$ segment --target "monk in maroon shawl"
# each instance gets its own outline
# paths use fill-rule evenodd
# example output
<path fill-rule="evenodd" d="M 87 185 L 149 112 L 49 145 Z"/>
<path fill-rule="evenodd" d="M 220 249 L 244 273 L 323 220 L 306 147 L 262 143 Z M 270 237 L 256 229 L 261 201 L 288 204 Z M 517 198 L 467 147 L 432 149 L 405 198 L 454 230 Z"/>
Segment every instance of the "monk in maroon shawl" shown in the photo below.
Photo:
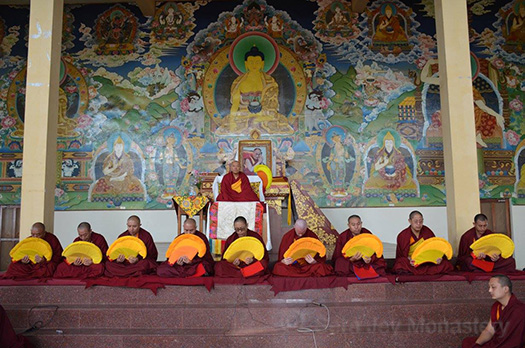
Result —
<path fill-rule="evenodd" d="M 81 222 L 77 228 L 78 236 L 73 242 L 83 241 L 92 243 L 100 249 L 102 254 L 102 261 L 98 264 L 93 264 L 93 260 L 90 258 L 77 258 L 72 264 L 68 264 L 65 260 L 57 266 L 54 276 L 56 278 L 75 278 L 82 279 L 99 277 L 104 275 L 105 268 L 104 265 L 106 258 L 106 253 L 108 249 L 108 245 L 105 239 L 102 235 L 92 231 L 91 226 L 88 222 Z"/>
<path fill-rule="evenodd" d="M 418 211 L 412 211 L 409 216 L 409 220 L 410 226 L 400 232 L 397 238 L 396 260 L 393 270 L 397 274 L 408 273 L 419 275 L 433 275 L 447 273 L 453 270 L 452 264 L 445 258 L 439 258 L 436 260 L 437 264 L 429 263 L 422 264 L 417 267 L 414 267 L 415 262 L 411 258 L 412 253 L 414 252 L 416 243 L 431 238 L 435 236 L 431 229 L 424 225 L 423 224 L 423 215 Z"/>
<path fill-rule="evenodd" d="M 361 218 L 357 215 L 351 215 L 348 219 L 348 229 L 342 232 L 338 237 L 332 259 L 334 263 L 335 273 L 340 276 L 354 276 L 358 268 L 367 271 L 371 268 L 380 276 L 386 275 L 386 263 L 383 257 L 378 257 L 374 254 L 370 257 L 365 256 L 358 252 L 353 256 L 349 258 L 346 257 L 341 253 L 344 246 L 350 239 L 363 233 L 368 234 L 372 233 L 367 229 L 362 227 L 362 223 Z M 361 274 L 358 269 L 358 274 Z"/>
<path fill-rule="evenodd" d="M 489 280 L 489 292 L 492 298 L 497 301 L 491 307 L 490 321 L 482 332 L 479 337 L 470 337 L 463 339 L 462 348 L 476 348 L 480 347 L 487 348 L 520 348 L 525 347 L 525 304 L 517 299 L 512 292 L 512 284 L 509 278 L 504 275 L 496 275 Z"/>
<path fill-rule="evenodd" d="M 326 256 L 321 257 L 317 253 L 314 258 L 310 255 L 308 255 L 304 258 L 293 261 L 291 257 L 284 258 L 285 253 L 295 240 L 306 237 L 318 239 L 317 235 L 307 227 L 307 223 L 304 219 L 299 219 L 294 223 L 294 228 L 283 235 L 279 249 L 278 260 L 281 260 L 275 264 L 273 271 L 273 275 L 292 277 L 326 276 L 333 274 L 333 269 L 330 265 L 326 264 Z"/>
<path fill-rule="evenodd" d="M 196 222 L 193 218 L 188 218 L 183 225 L 184 230 L 183 234 L 192 234 L 202 239 L 206 247 L 206 252 L 204 256 L 200 257 L 197 255 L 190 261 L 187 256 L 180 257 L 175 264 L 171 265 L 167 260 L 160 265 L 157 269 L 157 275 L 164 277 L 174 277 L 181 278 L 194 277 L 206 275 L 213 275 L 214 267 L 214 261 L 210 251 L 209 242 L 205 235 L 196 229 Z"/>
<path fill-rule="evenodd" d="M 29 348 L 33 347 L 33 346 L 26 337 L 16 334 L 8 317 L 4 308 L 0 304 L 0 347 L 9 348 Z"/>
<path fill-rule="evenodd" d="M 506 259 L 502 258 L 498 254 L 488 255 L 481 253 L 476 257 L 472 252 L 470 245 L 480 238 L 487 235 L 493 234 L 492 230 L 487 229 L 488 223 L 488 218 L 483 214 L 477 214 L 474 219 L 474 227 L 465 232 L 461 238 L 458 252 L 457 265 L 460 270 L 465 271 L 484 271 L 478 265 L 486 269 L 487 271 L 501 273 L 510 273 L 516 271 L 516 265 L 515 260 L 512 256 Z"/>
<path fill-rule="evenodd" d="M 248 225 L 246 219 L 240 215 L 234 221 L 234 233 L 228 237 L 224 245 L 223 254 L 233 242 L 239 238 L 247 236 L 254 237 L 258 239 L 262 243 L 265 250 L 263 258 L 259 261 L 255 260 L 253 257 L 249 257 L 244 260 L 236 259 L 231 263 L 224 259 L 225 258 L 215 264 L 215 276 L 219 277 L 238 278 L 244 278 L 243 272 L 241 270 L 249 267 L 249 276 L 258 276 L 266 273 L 269 261 L 269 256 L 261 236 L 257 233 L 248 229 Z"/>
<path fill-rule="evenodd" d="M 238 161 L 233 161 L 230 167 L 231 171 L 222 178 L 220 189 L 220 193 L 217 197 L 216 201 L 231 201 L 236 202 L 259 201 L 259 199 L 251 187 L 249 179 L 244 173 L 240 171 L 240 165 Z"/>
<path fill-rule="evenodd" d="M 45 231 L 45 227 L 43 223 L 37 222 L 31 227 L 31 238 L 42 238 L 50 244 L 52 251 L 52 256 L 51 260 L 47 260 L 43 257 L 39 255 L 35 255 L 35 263 L 32 263 L 27 255 L 19 261 L 10 264 L 3 278 L 21 279 L 44 278 L 48 278 L 52 277 L 58 265 L 62 259 L 61 255 L 63 250 L 58 238 L 54 235 Z"/>
<path fill-rule="evenodd" d="M 140 217 L 133 215 L 127 219 L 127 230 L 118 236 L 120 237 L 129 236 L 137 237 L 143 241 L 147 250 L 146 258 L 143 259 L 140 255 L 126 259 L 124 255 L 120 255 L 116 260 L 106 262 L 105 276 L 112 277 L 126 277 L 139 276 L 145 274 L 154 273 L 157 267 L 157 263 L 156 262 L 158 254 L 156 246 L 150 233 L 142 228 L 141 229 Z"/>

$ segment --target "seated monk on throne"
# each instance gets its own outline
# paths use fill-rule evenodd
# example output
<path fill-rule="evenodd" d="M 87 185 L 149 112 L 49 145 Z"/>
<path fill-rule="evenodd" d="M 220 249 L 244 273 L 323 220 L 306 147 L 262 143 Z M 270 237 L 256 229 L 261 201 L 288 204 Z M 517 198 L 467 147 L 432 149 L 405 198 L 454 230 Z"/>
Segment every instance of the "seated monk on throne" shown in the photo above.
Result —
<path fill-rule="evenodd" d="M 287 118 L 283 115 L 279 113 L 279 102 L 278 98 L 279 86 L 275 79 L 264 71 L 264 54 L 254 45 L 245 55 L 245 66 L 246 72 L 235 79 L 231 87 L 231 104 L 230 114 L 226 116 L 224 125 L 228 131 L 241 131 L 251 126 L 255 126 L 269 133 L 291 133 L 293 130 L 289 124 Z"/>
<path fill-rule="evenodd" d="M 259 201 L 259 199 L 252 188 L 248 177 L 244 173 L 240 171 L 240 163 L 237 161 L 233 161 L 230 166 L 230 172 L 223 177 L 221 184 L 220 193 L 217 197 L 216 201 L 245 202 Z"/>

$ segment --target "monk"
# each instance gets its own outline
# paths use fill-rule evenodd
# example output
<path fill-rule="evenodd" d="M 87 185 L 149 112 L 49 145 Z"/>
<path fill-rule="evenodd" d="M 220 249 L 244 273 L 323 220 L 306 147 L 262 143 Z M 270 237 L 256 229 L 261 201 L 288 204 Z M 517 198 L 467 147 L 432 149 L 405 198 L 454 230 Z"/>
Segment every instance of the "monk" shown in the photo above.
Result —
<path fill-rule="evenodd" d="M 348 219 L 348 229 L 342 232 L 338 237 L 332 259 L 334 263 L 335 273 L 340 276 L 352 276 L 356 275 L 356 270 L 358 275 L 369 272 L 370 268 L 378 275 L 381 276 L 386 276 L 386 262 L 382 256 L 378 258 L 374 253 L 370 258 L 358 252 L 353 256 L 349 258 L 346 257 L 341 253 L 344 246 L 350 239 L 363 233 L 368 234 L 373 234 L 367 229 L 362 227 L 362 221 L 359 215 L 351 215 Z M 362 270 L 365 272 L 360 272 Z"/>
<path fill-rule="evenodd" d="M 237 161 L 233 161 L 230 167 L 231 171 L 222 178 L 220 193 L 217 197 L 216 201 L 223 201 L 244 202 L 259 201 L 259 199 L 251 187 L 249 179 L 244 173 L 240 171 L 240 163 Z"/>
<path fill-rule="evenodd" d="M 334 274 L 332 266 L 326 264 L 326 256 L 321 257 L 317 253 L 313 258 L 310 254 L 305 257 L 294 261 L 291 257 L 284 258 L 285 253 L 295 240 L 306 237 L 318 239 L 317 235 L 307 227 L 307 222 L 303 219 L 299 219 L 294 223 L 294 228 L 283 235 L 279 249 L 278 260 L 281 260 L 275 264 L 273 271 L 273 275 L 292 277 L 326 276 Z"/>
<path fill-rule="evenodd" d="M 496 275 L 489 280 L 489 292 L 492 298 L 497 301 L 491 307 L 490 321 L 482 332 L 479 337 L 470 337 L 463 339 L 462 348 L 475 348 L 479 347 L 488 348 L 494 348 L 498 347 L 505 348 L 518 348 L 525 347 L 525 304 L 517 299 L 517 298 L 512 292 L 512 283 L 508 277 L 504 275 Z"/>
<path fill-rule="evenodd" d="M 57 266 L 54 276 L 56 278 L 75 278 L 82 279 L 99 277 L 104 275 L 105 267 L 106 253 L 108 249 L 108 245 L 105 239 L 102 235 L 92 231 L 91 226 L 88 222 L 82 222 L 77 226 L 78 237 L 75 238 L 73 242 L 83 241 L 92 243 L 100 249 L 102 254 L 102 261 L 98 264 L 93 264 L 93 260 L 90 258 L 77 258 L 72 264 L 68 264 L 65 260 Z"/>
<path fill-rule="evenodd" d="M 124 255 L 120 254 L 116 260 L 106 262 L 105 276 L 112 277 L 128 277 L 139 276 L 145 274 L 154 273 L 157 267 L 156 259 L 157 260 L 158 253 L 152 237 L 150 233 L 141 227 L 140 217 L 133 215 L 127 219 L 127 230 L 119 235 L 119 237 L 130 236 L 137 237 L 143 241 L 147 250 L 147 255 L 144 259 L 139 255 L 126 259 Z"/>
<path fill-rule="evenodd" d="M 37 222 L 32 225 L 30 238 L 40 238 L 46 241 L 50 244 L 52 251 L 52 255 L 51 260 L 46 260 L 46 258 L 40 255 L 35 255 L 35 263 L 32 263 L 27 255 L 19 261 L 10 264 L 3 278 L 20 279 L 45 278 L 51 278 L 62 258 L 61 254 L 63 250 L 61 245 L 57 237 L 51 233 L 46 232 L 44 223 Z"/>
<path fill-rule="evenodd" d="M 462 236 L 460 241 L 458 253 L 458 260 L 457 265 L 460 270 L 465 271 L 484 271 L 476 265 L 486 265 L 486 270 L 491 272 L 504 273 L 516 272 L 516 265 L 515 260 L 512 256 L 506 259 L 502 258 L 498 254 L 488 255 L 481 253 L 476 257 L 472 252 L 470 245 L 481 237 L 488 235 L 493 234 L 492 230 L 487 229 L 488 223 L 488 218 L 483 214 L 477 214 L 474 218 L 474 227 L 465 232 Z"/>
<path fill-rule="evenodd" d="M 34 346 L 28 341 L 28 339 L 20 334 L 16 334 L 4 308 L 0 304 L 0 347 L 13 348 L 30 348 Z"/>
<path fill-rule="evenodd" d="M 396 258 L 393 270 L 397 274 L 408 273 L 419 275 L 431 275 L 442 274 L 450 272 L 454 269 L 452 265 L 446 258 L 439 258 L 436 260 L 436 264 L 430 263 L 421 264 L 417 267 L 414 267 L 415 262 L 410 258 L 415 249 L 414 245 L 422 239 L 425 240 L 435 236 L 431 229 L 424 225 L 423 224 L 423 215 L 418 211 L 412 211 L 409 216 L 409 220 L 410 226 L 399 233 L 397 240 Z"/>
<path fill-rule="evenodd" d="M 202 239 L 206 246 L 206 252 L 204 256 L 200 257 L 197 255 L 190 261 L 187 256 L 180 257 L 175 264 L 171 265 L 167 260 L 160 265 L 157 269 L 157 275 L 164 277 L 174 277 L 181 278 L 194 277 L 206 275 L 213 275 L 214 269 L 214 261 L 211 254 L 208 240 L 204 234 L 197 230 L 196 221 L 192 218 L 188 218 L 183 225 L 183 234 L 192 234 Z"/>
<path fill-rule="evenodd" d="M 262 237 L 257 233 L 248 229 L 248 225 L 246 219 L 242 216 L 238 216 L 234 221 L 234 233 L 228 237 L 224 245 L 223 254 L 234 241 L 242 237 L 249 236 L 257 238 L 263 245 L 265 251 L 263 257 L 259 262 L 252 257 L 249 257 L 243 260 L 236 259 L 231 263 L 224 259 L 224 258 L 215 264 L 215 276 L 219 277 L 240 278 L 245 277 L 240 270 L 249 267 L 250 276 L 258 276 L 267 273 L 267 269 L 269 261 L 269 257 Z M 247 269 L 244 274 L 248 274 Z"/>

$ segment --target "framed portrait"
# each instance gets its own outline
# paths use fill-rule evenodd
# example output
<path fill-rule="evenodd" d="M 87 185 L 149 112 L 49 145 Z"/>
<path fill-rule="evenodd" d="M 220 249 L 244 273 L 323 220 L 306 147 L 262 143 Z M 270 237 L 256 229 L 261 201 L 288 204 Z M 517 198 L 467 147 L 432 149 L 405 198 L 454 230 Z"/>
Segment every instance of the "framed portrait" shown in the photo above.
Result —
<path fill-rule="evenodd" d="M 262 164 L 268 166 L 273 172 L 272 161 L 272 157 L 271 140 L 240 140 L 238 148 L 239 158 L 239 162 L 241 166 L 241 170 L 247 175 L 256 175 L 253 170 L 256 165 Z"/>

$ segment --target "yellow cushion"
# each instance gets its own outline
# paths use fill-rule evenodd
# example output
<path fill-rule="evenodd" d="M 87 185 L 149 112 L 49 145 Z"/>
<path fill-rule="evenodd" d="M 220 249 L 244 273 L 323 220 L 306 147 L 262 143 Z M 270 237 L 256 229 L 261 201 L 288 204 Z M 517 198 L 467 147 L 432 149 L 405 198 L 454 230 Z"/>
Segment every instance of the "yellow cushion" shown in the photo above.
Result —
<path fill-rule="evenodd" d="M 223 256 L 230 263 L 237 259 L 243 260 L 248 257 L 253 257 L 258 260 L 261 260 L 264 256 L 265 249 L 264 246 L 257 238 L 249 236 L 239 238 L 232 242 L 228 248 L 225 252 Z"/>
<path fill-rule="evenodd" d="M 30 237 L 21 241 L 11 250 L 9 254 L 13 261 L 18 261 L 22 259 L 27 255 L 32 262 L 35 263 L 35 254 L 46 258 L 46 260 L 51 260 L 52 256 L 52 249 L 49 243 L 43 239 L 34 237 Z"/>
<path fill-rule="evenodd" d="M 92 260 L 94 264 L 99 264 L 102 260 L 102 253 L 99 247 L 94 244 L 90 242 L 82 241 L 78 241 L 71 244 L 65 248 L 61 255 L 65 257 L 68 264 L 72 264 L 78 258 L 85 259 L 83 258 L 88 258 Z"/>

